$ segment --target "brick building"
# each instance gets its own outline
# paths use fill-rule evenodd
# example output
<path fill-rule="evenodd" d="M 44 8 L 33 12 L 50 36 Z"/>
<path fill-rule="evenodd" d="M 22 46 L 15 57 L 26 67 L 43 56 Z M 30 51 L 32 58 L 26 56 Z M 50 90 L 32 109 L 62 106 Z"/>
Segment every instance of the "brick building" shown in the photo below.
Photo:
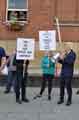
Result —
<path fill-rule="evenodd" d="M 54 19 L 56 15 L 59 19 L 60 23 L 61 35 L 62 41 L 67 41 L 78 42 L 79 40 L 79 0 L 0 0 L 0 44 L 4 46 L 9 53 L 12 49 L 14 45 L 15 47 L 16 42 L 16 38 L 19 37 L 25 37 L 35 38 L 36 41 L 38 41 L 38 31 L 41 30 L 47 30 L 56 29 L 55 21 Z M 22 29 L 18 30 L 12 30 L 10 24 L 10 15 L 12 11 L 16 11 L 18 14 L 19 19 L 18 19 L 17 23 L 21 24 L 22 22 Z M 23 19 L 20 18 L 22 17 Z"/>

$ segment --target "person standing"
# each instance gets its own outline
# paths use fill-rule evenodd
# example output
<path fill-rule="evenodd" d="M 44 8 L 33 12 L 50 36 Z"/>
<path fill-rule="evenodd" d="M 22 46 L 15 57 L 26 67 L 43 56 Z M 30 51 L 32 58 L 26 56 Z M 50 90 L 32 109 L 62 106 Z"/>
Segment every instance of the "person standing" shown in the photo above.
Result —
<path fill-rule="evenodd" d="M 42 79 L 43 77 L 42 81 L 40 93 L 35 97 L 34 96 L 34 100 L 36 97 L 41 97 L 45 89 L 46 85 L 46 81 L 48 81 L 48 100 L 51 100 L 51 96 L 52 86 L 52 81 L 54 77 L 55 69 L 55 62 L 52 61 L 52 57 L 53 57 L 51 52 L 46 52 L 41 61 L 41 66 L 43 74 L 43 75 Z"/>
<path fill-rule="evenodd" d="M 18 20 L 18 13 L 16 11 L 12 11 L 10 14 L 10 22 L 12 25 L 16 24 L 16 23 Z"/>
<path fill-rule="evenodd" d="M 13 64 L 14 59 L 15 57 L 16 51 L 15 49 L 8 59 L 7 62 L 9 64 L 8 69 L 8 75 L 6 88 L 4 92 L 4 93 L 8 94 L 6 93 L 10 93 L 11 87 L 13 83 L 14 91 L 15 93 L 15 86 L 16 72 L 16 65 Z"/>
<path fill-rule="evenodd" d="M 68 106 L 71 105 L 72 101 L 72 81 L 74 69 L 74 65 L 76 57 L 76 53 L 71 49 L 70 44 L 68 45 L 69 44 L 65 45 L 66 49 L 65 48 L 65 52 L 62 52 L 58 60 L 59 63 L 62 64 L 61 72 L 60 77 L 60 98 L 58 102 L 58 104 L 62 104 L 64 101 L 64 91 L 66 86 L 68 96 L 66 105 Z"/>
<path fill-rule="evenodd" d="M 29 102 L 29 101 L 26 97 L 26 85 L 27 77 L 27 73 L 29 62 L 27 59 L 25 63 L 26 63 L 25 66 L 25 70 L 23 74 L 23 70 L 24 60 L 16 60 L 16 72 L 17 76 L 16 83 L 16 102 L 20 104 L 23 102 L 21 101 L 25 102 Z M 24 73 L 24 77 L 23 75 Z"/>

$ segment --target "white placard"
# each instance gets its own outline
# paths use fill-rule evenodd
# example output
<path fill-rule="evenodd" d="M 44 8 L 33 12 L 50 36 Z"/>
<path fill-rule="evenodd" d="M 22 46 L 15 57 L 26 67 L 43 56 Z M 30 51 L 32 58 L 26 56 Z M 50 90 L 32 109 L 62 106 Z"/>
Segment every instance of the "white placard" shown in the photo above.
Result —
<path fill-rule="evenodd" d="M 51 30 L 47 31 L 39 31 L 39 44 L 40 50 L 46 50 L 44 51 L 48 50 L 46 51 L 51 50 L 56 50 L 56 31 L 54 30 Z"/>
<path fill-rule="evenodd" d="M 16 59 L 20 60 L 24 60 L 28 59 L 29 60 L 33 60 L 34 58 L 34 52 L 35 48 L 34 50 L 35 46 L 35 40 L 34 39 L 26 38 L 18 38 L 17 41 L 17 50 Z"/>

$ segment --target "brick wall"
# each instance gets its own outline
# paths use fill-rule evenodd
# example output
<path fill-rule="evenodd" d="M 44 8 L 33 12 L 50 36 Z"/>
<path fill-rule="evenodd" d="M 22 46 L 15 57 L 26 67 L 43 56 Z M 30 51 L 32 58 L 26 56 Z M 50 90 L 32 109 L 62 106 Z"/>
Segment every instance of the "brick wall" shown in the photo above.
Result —
<path fill-rule="evenodd" d="M 62 21 L 62 20 L 67 21 L 79 21 L 79 0 L 28 0 L 29 2 L 29 13 L 28 24 L 26 25 L 24 30 L 19 32 L 12 31 L 8 30 L 7 29 L 6 25 L 3 25 L 0 21 L 0 39 L 3 40 L 11 40 L 15 39 L 19 36 L 20 37 L 32 37 L 36 38 L 37 41 L 38 39 L 38 31 L 41 30 L 45 30 L 54 29 L 57 27 L 53 26 L 54 24 L 54 17 L 57 16 L 58 16 L 59 20 Z M 61 36 L 63 41 L 79 41 L 79 27 L 61 27 Z M 6 10 L 6 0 L 0 0 L 0 18 L 4 20 L 5 20 Z"/>

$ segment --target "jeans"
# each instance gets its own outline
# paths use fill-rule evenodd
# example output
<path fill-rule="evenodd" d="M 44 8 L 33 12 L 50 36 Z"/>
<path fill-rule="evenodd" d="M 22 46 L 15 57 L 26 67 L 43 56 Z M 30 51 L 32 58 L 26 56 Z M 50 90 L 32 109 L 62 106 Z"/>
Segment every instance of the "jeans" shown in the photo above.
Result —
<path fill-rule="evenodd" d="M 7 77 L 8 82 L 7 80 L 6 90 L 10 92 L 11 88 L 12 84 L 14 88 L 14 93 L 15 91 L 16 82 L 15 84 L 16 78 L 16 71 L 9 71 L 8 74 L 8 79 Z"/>

